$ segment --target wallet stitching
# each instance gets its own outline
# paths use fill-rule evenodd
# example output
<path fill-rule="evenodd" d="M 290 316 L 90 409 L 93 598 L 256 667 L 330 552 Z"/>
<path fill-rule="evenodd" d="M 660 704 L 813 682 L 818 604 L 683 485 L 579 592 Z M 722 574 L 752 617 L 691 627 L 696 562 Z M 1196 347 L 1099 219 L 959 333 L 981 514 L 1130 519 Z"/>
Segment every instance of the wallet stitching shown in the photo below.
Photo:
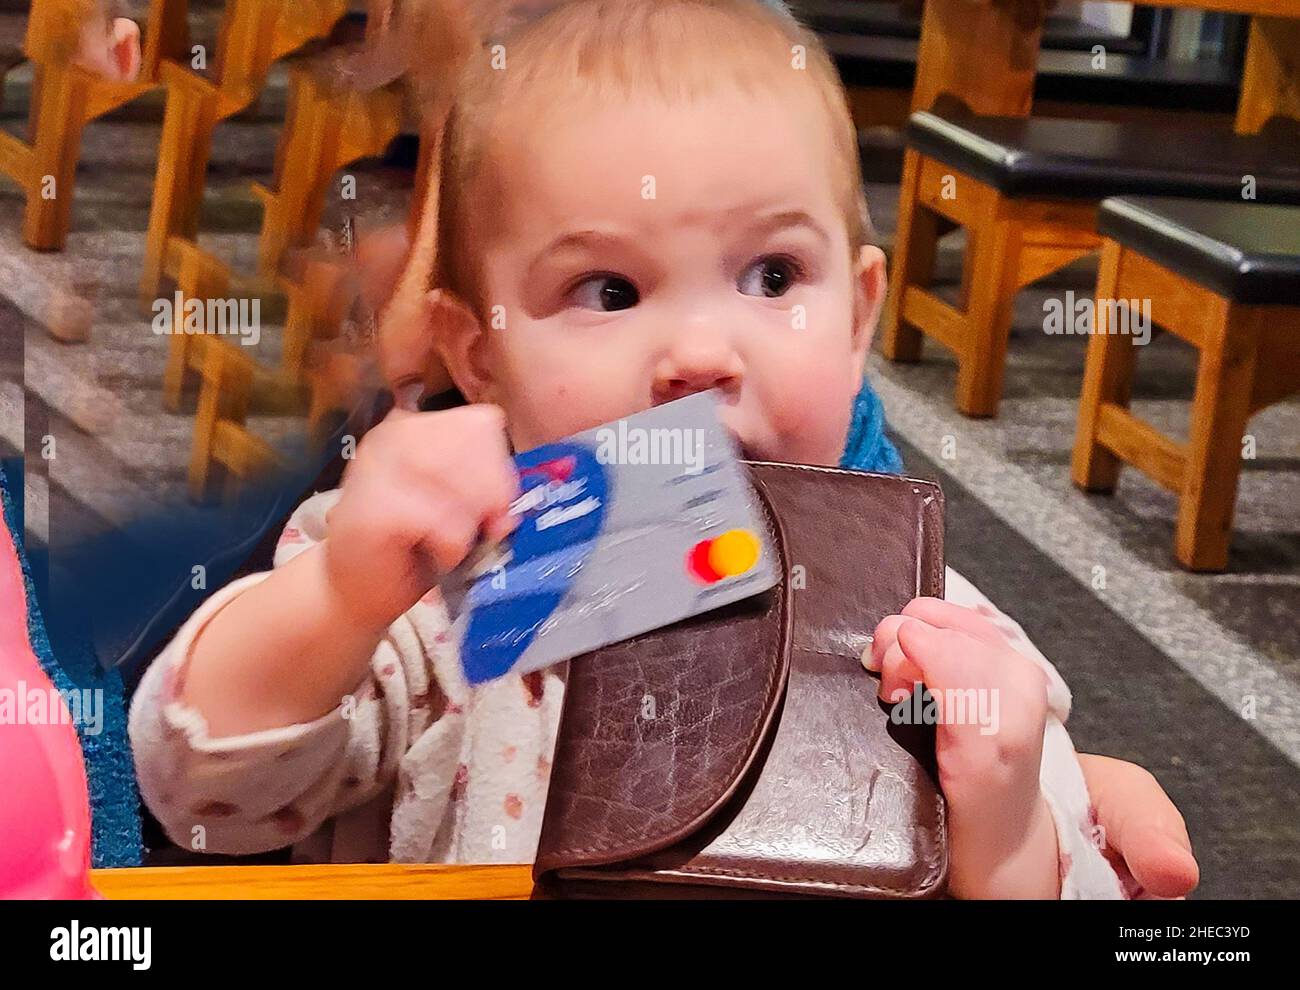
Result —
<path fill-rule="evenodd" d="M 676 869 L 683 874 L 693 874 L 766 880 L 776 882 L 806 883 L 838 890 L 875 893 L 899 889 L 877 885 L 826 880 L 813 877 L 791 876 L 782 876 L 745 870 L 702 866 L 683 866 Z M 917 889 L 924 890 L 934 883 L 941 871 L 938 865 L 928 870 L 923 881 L 918 885 Z"/>
<path fill-rule="evenodd" d="M 778 652 L 788 652 L 791 646 L 792 619 L 787 610 L 786 582 L 784 578 L 775 587 L 778 607 L 786 619 L 785 628 L 778 645 Z M 741 766 L 750 759 L 758 737 L 762 734 L 765 727 L 770 727 L 770 720 L 759 720 L 741 752 L 741 757 L 727 770 L 726 777 L 729 781 L 735 779 Z M 580 855 L 607 851 L 618 846 L 607 840 L 595 845 L 577 848 L 571 847 L 559 850 L 552 856 Z M 766 496 L 761 496 L 764 500 L 765 513 L 771 516 L 771 532 L 778 534 L 783 558 L 787 556 L 785 538 L 778 519 Z M 776 680 L 783 665 L 779 660 L 771 666 L 765 689 L 765 697 L 770 697 Z M 715 801 L 701 801 L 680 817 L 687 818 L 696 818 L 706 806 Z"/>

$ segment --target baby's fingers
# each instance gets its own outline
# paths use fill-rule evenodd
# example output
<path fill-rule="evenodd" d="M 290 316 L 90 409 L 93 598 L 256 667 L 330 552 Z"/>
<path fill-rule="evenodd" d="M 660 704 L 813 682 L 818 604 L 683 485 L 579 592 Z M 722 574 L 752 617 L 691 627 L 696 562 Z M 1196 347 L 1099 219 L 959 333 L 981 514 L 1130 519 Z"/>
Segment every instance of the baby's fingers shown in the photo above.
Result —
<path fill-rule="evenodd" d="M 923 622 L 937 629 L 946 629 L 962 633 L 990 647 L 1000 650 L 1011 644 L 1011 635 L 995 623 L 972 609 L 932 597 L 922 597 L 910 601 L 900 614 L 888 616 L 880 622 L 873 634 L 873 639 L 861 661 L 868 670 L 880 670 L 884 656 L 896 640 L 899 627 L 909 619 Z"/>
<path fill-rule="evenodd" d="M 1005 648 L 1010 641 L 1008 634 L 989 619 L 970 608 L 932 597 L 915 598 L 901 611 L 904 616 L 920 619 L 935 627 L 962 632 L 994 648 Z"/>
<path fill-rule="evenodd" d="M 896 704 L 909 696 L 915 690 L 915 685 L 925 679 L 922 667 L 907 655 L 898 642 L 897 629 L 903 624 L 920 622 L 917 620 L 909 620 L 899 616 L 893 616 L 900 621 L 890 624 L 893 630 L 888 643 L 883 649 L 876 667 L 880 673 L 879 697 L 887 702 Z"/>
<path fill-rule="evenodd" d="M 1199 870 L 1183 818 L 1153 775 L 1142 767 L 1122 760 L 1081 753 L 1078 758 L 1105 842 L 1105 851 L 1112 860 L 1119 859 L 1148 897 L 1173 898 L 1185 896 L 1198 884 Z"/>
<path fill-rule="evenodd" d="M 883 660 L 890 647 L 896 643 L 898 626 L 908 620 L 900 614 L 892 614 L 882 619 L 873 632 L 871 640 L 863 652 L 861 660 L 864 667 L 869 670 L 879 672 L 882 668 Z"/>
<path fill-rule="evenodd" d="M 882 620 L 875 633 L 869 657 L 863 660 L 868 669 L 879 669 L 881 676 L 880 697 L 894 703 L 913 691 L 917 683 L 924 682 L 932 691 L 939 687 L 968 687 L 975 680 L 985 680 L 972 665 L 972 651 L 982 646 L 979 642 L 954 631 L 935 627 L 919 618 L 906 615 L 892 615 Z"/>
<path fill-rule="evenodd" d="M 1004 801 L 1012 802 L 1008 807 L 1027 808 L 1037 789 L 1047 709 L 1046 677 L 1029 661 L 1018 657 L 1005 644 L 998 649 L 958 631 L 938 628 L 910 617 L 899 626 L 896 648 L 920 673 L 919 678 L 927 687 L 937 724 L 936 744 L 942 785 L 953 806 L 990 811 Z"/>

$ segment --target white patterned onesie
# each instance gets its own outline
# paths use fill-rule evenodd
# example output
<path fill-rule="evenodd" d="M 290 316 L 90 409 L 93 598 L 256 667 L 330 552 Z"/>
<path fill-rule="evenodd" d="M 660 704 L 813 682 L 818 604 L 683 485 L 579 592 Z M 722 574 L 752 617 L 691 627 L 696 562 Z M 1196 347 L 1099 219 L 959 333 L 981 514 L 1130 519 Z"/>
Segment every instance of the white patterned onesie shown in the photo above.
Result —
<path fill-rule="evenodd" d="M 200 834 L 207 853 L 250 854 L 294 845 L 295 862 L 358 862 L 531 863 L 537 846 L 568 664 L 470 687 L 461 673 L 446 610 L 437 591 L 430 593 L 392 625 L 371 660 L 369 676 L 333 711 L 312 722 L 226 738 L 209 737 L 203 716 L 177 699 L 192 643 L 206 622 L 236 596 L 267 576 L 255 573 L 219 590 L 192 616 L 147 671 L 132 702 L 129 727 L 143 798 L 172 840 L 187 849 Z M 1098 831 L 1081 771 L 1065 727 L 1071 695 L 1059 675 L 1019 628 L 958 573 L 948 568 L 946 599 L 981 611 L 1005 632 L 1013 645 L 1042 666 L 1049 679 L 1049 713 L 1042 758 L 1041 783 L 1057 827 L 1064 898 L 1122 898 L 1121 884 L 1094 841 Z M 315 494 L 296 510 L 282 534 L 274 557 L 278 567 L 326 537 L 325 514 L 338 498 L 338 490 Z"/>

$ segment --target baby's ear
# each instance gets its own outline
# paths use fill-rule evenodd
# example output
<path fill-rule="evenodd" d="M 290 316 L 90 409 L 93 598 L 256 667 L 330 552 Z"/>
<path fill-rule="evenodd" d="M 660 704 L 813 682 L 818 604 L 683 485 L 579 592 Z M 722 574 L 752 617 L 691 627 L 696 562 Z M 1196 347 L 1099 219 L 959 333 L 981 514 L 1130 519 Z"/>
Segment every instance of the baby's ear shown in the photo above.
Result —
<path fill-rule="evenodd" d="M 455 386 L 469 402 L 491 401 L 492 379 L 485 359 L 483 326 L 471 308 L 453 293 L 443 289 L 436 289 L 425 294 L 429 325 L 429 338 Z"/>
<path fill-rule="evenodd" d="M 111 50 L 112 60 L 117 70 L 117 80 L 128 82 L 134 82 L 139 74 L 141 59 L 140 31 L 138 25 L 130 19 L 120 17 L 114 19 L 111 26 Z"/>
<path fill-rule="evenodd" d="M 139 73 L 141 56 L 140 33 L 138 25 L 128 18 L 116 18 L 109 22 L 102 19 L 91 18 L 84 23 L 80 32 L 75 62 L 91 73 L 106 79 L 128 82 L 134 81 Z"/>
<path fill-rule="evenodd" d="M 887 288 L 886 267 L 885 257 L 881 249 L 873 245 L 862 245 L 853 264 L 853 289 L 854 293 L 852 350 L 859 364 L 865 361 L 881 312 Z"/>

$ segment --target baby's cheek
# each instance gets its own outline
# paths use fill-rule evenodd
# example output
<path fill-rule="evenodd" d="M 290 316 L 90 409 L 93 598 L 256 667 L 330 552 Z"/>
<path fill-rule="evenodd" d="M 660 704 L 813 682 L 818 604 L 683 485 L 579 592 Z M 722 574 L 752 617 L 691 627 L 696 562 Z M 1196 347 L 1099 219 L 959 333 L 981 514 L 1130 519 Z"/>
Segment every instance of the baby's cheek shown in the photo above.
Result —
<path fill-rule="evenodd" d="M 833 463 L 838 460 L 846 439 L 854 395 L 854 375 L 847 355 L 840 361 L 828 361 L 823 357 L 805 355 L 800 359 L 787 360 L 782 369 L 774 369 L 766 392 L 770 397 L 769 422 L 781 440 L 799 446 L 802 460 Z"/>
<path fill-rule="evenodd" d="M 629 399 L 618 393 L 616 380 L 609 376 L 587 376 L 576 365 L 556 367 L 535 365 L 532 374 L 522 368 L 511 384 L 505 404 L 512 437 L 519 450 L 554 441 L 632 412 L 635 408 Z"/>

